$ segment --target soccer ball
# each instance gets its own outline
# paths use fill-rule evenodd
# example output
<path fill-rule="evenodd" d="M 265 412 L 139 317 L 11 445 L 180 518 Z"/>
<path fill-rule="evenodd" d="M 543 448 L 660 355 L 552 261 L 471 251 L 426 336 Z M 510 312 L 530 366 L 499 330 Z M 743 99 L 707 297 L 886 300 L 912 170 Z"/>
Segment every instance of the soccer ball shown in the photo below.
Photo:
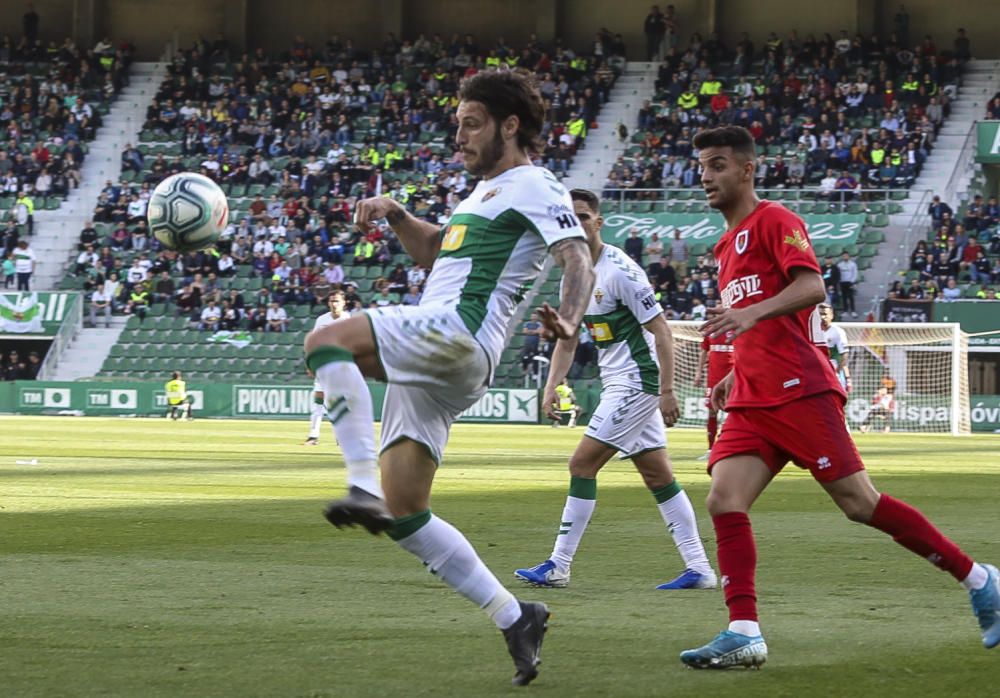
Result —
<path fill-rule="evenodd" d="M 147 207 L 147 219 L 151 234 L 168 249 L 184 252 L 199 250 L 209 247 L 218 240 L 228 221 L 228 204 L 226 196 L 219 186 L 209 178 L 196 173 L 184 172 L 165 178 L 153 191 Z"/>

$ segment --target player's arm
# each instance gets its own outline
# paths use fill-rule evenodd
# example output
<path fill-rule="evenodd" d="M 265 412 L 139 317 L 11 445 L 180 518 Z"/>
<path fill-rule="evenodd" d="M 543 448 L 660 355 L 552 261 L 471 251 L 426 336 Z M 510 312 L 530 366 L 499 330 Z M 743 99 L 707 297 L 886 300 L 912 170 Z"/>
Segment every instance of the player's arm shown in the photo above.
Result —
<path fill-rule="evenodd" d="M 665 422 L 668 427 L 676 423 L 680 416 L 678 403 L 674 390 L 674 343 L 672 333 L 664 315 L 660 313 L 642 326 L 653 335 L 655 347 L 660 367 L 660 408 Z"/>
<path fill-rule="evenodd" d="M 793 267 L 788 271 L 791 281 L 779 294 L 758 303 L 742 308 L 712 308 L 707 311 L 712 317 L 702 326 L 701 331 L 703 335 L 714 337 L 731 332 L 734 338 L 750 330 L 760 321 L 794 313 L 805 308 L 814 306 L 824 301 L 826 297 L 825 285 L 820 274 L 812 269 L 804 267 Z"/>
<path fill-rule="evenodd" d="M 550 253 L 556 262 L 563 270 L 562 289 L 559 310 L 554 309 L 546 302 L 538 313 L 545 329 L 541 334 L 548 338 L 564 339 L 575 338 L 587 306 L 595 279 L 593 264 L 589 249 L 583 237 L 562 239 L 551 246 Z"/>
<path fill-rule="evenodd" d="M 401 204 L 389 197 L 375 197 L 358 201 L 355 210 L 355 223 L 363 230 L 378 219 L 385 218 L 396 234 L 407 253 L 417 263 L 426 268 L 431 268 L 440 250 L 441 240 L 438 227 L 433 224 L 420 220 L 407 212 Z"/>
<path fill-rule="evenodd" d="M 543 393 L 543 408 L 548 416 L 552 419 L 558 418 L 554 411 L 557 404 L 556 389 L 566 375 L 572 363 L 579 337 L 579 333 L 574 333 L 570 338 L 558 340 L 551 356 L 548 377 Z"/>

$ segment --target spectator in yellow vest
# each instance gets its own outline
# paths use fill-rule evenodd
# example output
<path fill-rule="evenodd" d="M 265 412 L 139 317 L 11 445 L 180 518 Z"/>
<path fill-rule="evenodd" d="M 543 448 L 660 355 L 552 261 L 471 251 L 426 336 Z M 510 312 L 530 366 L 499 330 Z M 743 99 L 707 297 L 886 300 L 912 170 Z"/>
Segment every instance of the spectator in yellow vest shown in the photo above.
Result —
<path fill-rule="evenodd" d="M 702 83 L 699 91 L 700 95 L 707 96 L 713 96 L 721 93 L 722 89 L 722 82 L 716 78 L 714 74 L 710 73 L 707 79 Z"/>
<path fill-rule="evenodd" d="M 681 93 L 677 99 L 677 105 L 681 108 L 687 110 L 697 108 L 699 102 L 698 97 L 692 90 L 691 85 L 685 92 Z"/>
<path fill-rule="evenodd" d="M 33 234 L 33 216 L 35 208 L 35 205 L 32 198 L 28 195 L 26 191 L 20 191 L 18 197 L 15 202 L 15 210 L 23 205 L 26 216 L 25 222 L 27 226 L 27 233 L 29 236 Z"/>

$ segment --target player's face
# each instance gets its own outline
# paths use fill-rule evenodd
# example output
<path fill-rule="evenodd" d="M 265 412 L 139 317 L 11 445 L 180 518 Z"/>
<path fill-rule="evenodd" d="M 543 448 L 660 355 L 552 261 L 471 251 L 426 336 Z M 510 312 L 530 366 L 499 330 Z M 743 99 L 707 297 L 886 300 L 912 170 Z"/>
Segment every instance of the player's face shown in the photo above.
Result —
<path fill-rule="evenodd" d="M 335 296 L 331 296 L 328 301 L 328 306 L 330 311 L 334 318 L 339 318 L 344 312 L 346 303 L 343 295 L 337 295 Z"/>
<path fill-rule="evenodd" d="M 600 230 L 603 224 L 603 218 L 597 213 L 591 210 L 589 206 L 583 201 L 577 200 L 573 202 L 574 206 L 574 211 L 582 226 L 586 234 L 590 244 L 594 244 L 600 240 Z"/>
<path fill-rule="evenodd" d="M 752 188 L 752 178 L 753 162 L 734 153 L 731 147 L 711 147 L 703 149 L 699 155 L 699 162 L 703 168 L 702 183 L 709 205 L 715 209 L 726 210 L 736 203 L 747 188 Z"/>
<path fill-rule="evenodd" d="M 834 314 L 831 308 L 820 309 L 820 314 L 821 324 L 823 325 L 824 329 L 828 329 L 832 323 Z"/>
<path fill-rule="evenodd" d="M 482 103 L 473 101 L 462 101 L 458 107 L 457 114 L 459 125 L 456 136 L 456 143 L 462 151 L 466 171 L 475 176 L 483 176 L 493 172 L 504 153 L 504 144 L 499 125 L 490 115 Z"/>

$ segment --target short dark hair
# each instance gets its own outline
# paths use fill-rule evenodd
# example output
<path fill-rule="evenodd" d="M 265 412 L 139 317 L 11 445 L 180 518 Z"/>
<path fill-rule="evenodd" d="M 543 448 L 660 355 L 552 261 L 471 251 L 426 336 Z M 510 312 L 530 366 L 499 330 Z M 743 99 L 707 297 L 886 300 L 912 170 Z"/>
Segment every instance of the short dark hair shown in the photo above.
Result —
<path fill-rule="evenodd" d="M 599 212 L 600 208 L 600 201 L 596 194 L 589 190 L 576 188 L 569 191 L 572 201 L 581 201 L 585 203 L 592 212 Z"/>
<path fill-rule="evenodd" d="M 544 141 L 541 136 L 545 115 L 544 104 L 535 79 L 532 73 L 520 68 L 513 70 L 493 70 L 481 71 L 462 81 L 458 95 L 460 101 L 475 101 L 483 104 L 489 114 L 498 124 L 513 115 L 519 119 L 517 138 L 518 146 L 532 154 L 540 154 L 544 149 Z"/>
<path fill-rule="evenodd" d="M 752 135 L 745 127 L 729 125 L 711 129 L 702 130 L 694 137 L 694 146 L 699 150 L 712 147 L 731 147 L 733 152 L 753 160 L 756 156 L 754 139 Z"/>

